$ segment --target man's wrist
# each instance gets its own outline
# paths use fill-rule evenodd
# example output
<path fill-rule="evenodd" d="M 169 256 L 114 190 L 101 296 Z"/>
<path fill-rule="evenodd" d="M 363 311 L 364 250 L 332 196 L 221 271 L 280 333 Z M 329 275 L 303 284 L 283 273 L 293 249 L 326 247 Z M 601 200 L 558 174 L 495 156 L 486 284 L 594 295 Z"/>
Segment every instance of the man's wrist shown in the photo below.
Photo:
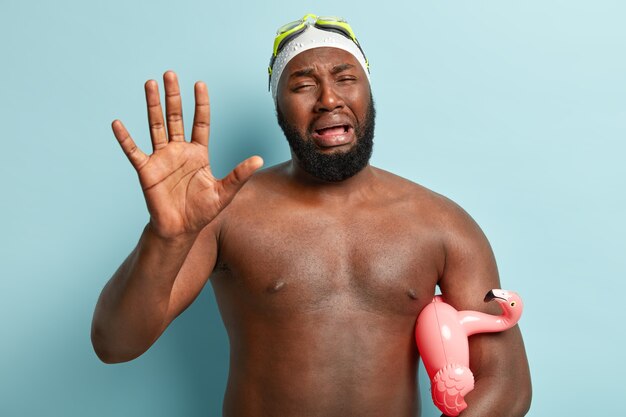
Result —
<path fill-rule="evenodd" d="M 144 229 L 144 234 L 152 241 L 157 242 L 161 246 L 171 249 L 175 249 L 191 247 L 191 246 L 195 241 L 199 234 L 199 232 L 188 233 L 184 233 L 174 236 L 164 236 L 158 232 L 151 221 L 149 221 Z"/>

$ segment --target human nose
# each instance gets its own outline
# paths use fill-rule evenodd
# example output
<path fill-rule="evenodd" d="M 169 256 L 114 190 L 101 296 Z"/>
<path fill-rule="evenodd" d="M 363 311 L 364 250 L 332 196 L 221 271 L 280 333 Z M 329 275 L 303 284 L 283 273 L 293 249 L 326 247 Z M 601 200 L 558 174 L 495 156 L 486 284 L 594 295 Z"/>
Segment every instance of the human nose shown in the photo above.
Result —
<path fill-rule="evenodd" d="M 335 110 L 344 106 L 344 101 L 340 94 L 334 89 L 332 84 L 327 84 L 323 83 L 319 91 L 319 94 L 315 108 L 315 112 L 331 112 Z"/>

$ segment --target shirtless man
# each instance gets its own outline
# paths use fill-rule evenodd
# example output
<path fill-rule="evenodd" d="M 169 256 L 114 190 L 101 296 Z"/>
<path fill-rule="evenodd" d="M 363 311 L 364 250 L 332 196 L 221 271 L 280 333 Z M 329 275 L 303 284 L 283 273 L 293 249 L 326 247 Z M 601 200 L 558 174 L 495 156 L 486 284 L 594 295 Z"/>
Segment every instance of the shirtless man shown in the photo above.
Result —
<path fill-rule="evenodd" d="M 369 165 L 375 116 L 365 58 L 353 39 L 305 21 L 304 33 L 294 33 L 287 46 L 276 48 L 271 81 L 279 121 L 293 151 L 290 161 L 255 173 L 263 161 L 255 156 L 241 163 L 222 181 L 212 176 L 207 153 L 210 121 L 207 87 L 201 82 L 195 83 L 195 113 L 190 142 L 184 137 L 178 81 L 174 72 L 164 73 L 166 124 L 163 117 L 157 84 L 153 79 L 145 85 L 153 153 L 148 156 L 137 147 L 120 121 L 113 122 L 114 135 L 137 171 L 151 217 L 137 245 L 103 289 L 93 317 L 92 340 L 96 353 L 106 363 L 129 361 L 144 353 L 171 323 L 193 301 L 210 278 L 230 342 L 230 370 L 222 414 L 228 417 L 295 416 L 418 417 L 420 408 L 416 374 L 419 356 L 414 339 L 415 319 L 439 286 L 447 301 L 458 309 L 481 310 L 499 315 L 499 309 L 481 301 L 488 289 L 500 287 L 496 264 L 489 243 L 475 222 L 455 203 L 419 185 Z M 529 408 L 531 394 L 529 370 L 519 327 L 501 333 L 477 335 L 470 338 L 471 366 L 476 380 L 475 389 L 465 397 L 469 406 L 461 416 L 523 416 Z"/>

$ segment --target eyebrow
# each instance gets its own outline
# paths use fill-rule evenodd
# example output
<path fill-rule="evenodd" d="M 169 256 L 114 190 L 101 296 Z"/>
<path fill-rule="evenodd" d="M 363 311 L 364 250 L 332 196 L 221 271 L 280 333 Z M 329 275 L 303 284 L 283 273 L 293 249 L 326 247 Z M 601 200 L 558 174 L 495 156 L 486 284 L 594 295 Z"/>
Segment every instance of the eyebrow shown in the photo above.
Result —
<path fill-rule="evenodd" d="M 354 65 L 348 63 L 344 63 L 336 66 L 332 68 L 331 73 L 332 74 L 334 75 L 346 70 L 354 68 Z"/>
<path fill-rule="evenodd" d="M 311 67 L 309 67 L 293 72 L 294 73 L 290 74 L 290 78 L 294 78 L 298 77 L 311 75 L 314 71 L 315 70 Z"/>
<path fill-rule="evenodd" d="M 295 71 L 290 74 L 290 78 L 295 78 L 304 76 L 308 76 L 314 73 L 315 71 L 313 67 L 308 67 L 303 69 Z M 344 63 L 345 64 L 340 64 L 333 67 L 330 72 L 334 75 L 347 70 L 354 68 L 354 64 Z"/>

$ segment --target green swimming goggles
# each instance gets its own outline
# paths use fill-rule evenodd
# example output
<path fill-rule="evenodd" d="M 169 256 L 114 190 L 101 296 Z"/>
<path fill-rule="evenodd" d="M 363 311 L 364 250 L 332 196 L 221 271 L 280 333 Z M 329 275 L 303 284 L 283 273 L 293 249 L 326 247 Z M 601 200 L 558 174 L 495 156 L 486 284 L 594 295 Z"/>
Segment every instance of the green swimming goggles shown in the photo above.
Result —
<path fill-rule="evenodd" d="M 287 43 L 304 32 L 309 24 L 309 19 L 313 19 L 313 26 L 319 29 L 337 33 L 342 35 L 353 41 L 363 55 L 369 73 L 369 63 L 352 29 L 344 18 L 332 16 L 318 16 L 314 14 L 306 14 L 302 19 L 288 23 L 277 29 L 277 33 L 274 42 L 273 53 L 270 60 L 268 71 L 270 81 L 267 89 L 271 86 L 271 77 L 276 57 Z"/>

